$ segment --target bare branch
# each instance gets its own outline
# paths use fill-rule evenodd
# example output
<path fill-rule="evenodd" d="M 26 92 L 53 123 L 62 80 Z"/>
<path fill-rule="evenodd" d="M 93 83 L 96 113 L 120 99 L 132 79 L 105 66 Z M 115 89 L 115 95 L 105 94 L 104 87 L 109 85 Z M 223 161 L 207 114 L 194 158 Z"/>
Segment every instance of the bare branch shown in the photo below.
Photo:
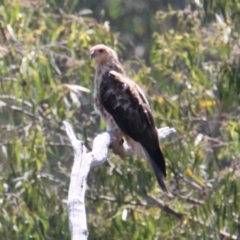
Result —
<path fill-rule="evenodd" d="M 0 95 L 0 98 L 3 99 L 8 99 L 13 100 L 17 102 L 22 103 L 29 107 L 33 107 L 32 103 L 29 102 L 23 99 L 15 97 L 16 96 L 6 95 Z"/>
<path fill-rule="evenodd" d="M 133 201 L 129 201 L 123 202 L 123 204 L 128 205 L 148 207 L 156 207 L 160 208 L 167 213 L 177 218 L 178 219 L 182 219 L 184 216 L 184 214 L 180 212 L 177 212 L 168 205 L 161 200 L 154 197 L 150 195 L 145 195 L 143 200 Z M 101 199 L 112 202 L 117 202 L 117 200 L 116 198 L 111 196 L 106 196 L 102 195 L 98 197 L 97 196 L 97 200 Z M 96 202 L 96 199 L 94 199 L 95 200 Z"/>
<path fill-rule="evenodd" d="M 0 101 L 0 108 L 4 107 L 7 108 L 8 108 L 16 112 L 19 112 L 28 116 L 32 118 L 34 118 L 34 116 L 31 112 L 24 110 L 20 107 L 18 107 L 14 105 L 7 104 L 6 102 Z"/>
<path fill-rule="evenodd" d="M 105 132 L 101 134 L 100 134 L 94 139 L 93 144 L 92 152 L 91 153 L 92 157 L 92 161 L 91 166 L 97 166 L 103 164 L 107 159 L 108 149 L 110 145 L 110 144 L 114 139 L 114 135 L 110 132 Z"/>
<path fill-rule="evenodd" d="M 74 161 L 72 169 L 71 178 L 68 197 L 68 205 L 69 227 L 71 232 L 72 240 L 76 240 L 78 239 L 82 240 L 87 239 L 88 235 L 85 206 L 85 201 L 86 181 L 88 173 L 90 169 L 91 160 L 87 154 L 87 150 L 81 141 L 77 140 L 73 130 L 68 122 L 64 121 L 64 126 L 65 124 L 67 134 L 74 150 Z"/>
<path fill-rule="evenodd" d="M 159 138 L 160 142 L 164 140 L 165 138 L 174 133 L 176 133 L 176 129 L 175 128 L 171 128 L 167 126 L 168 127 L 159 128 L 158 131 Z"/>
<path fill-rule="evenodd" d="M 224 230 L 220 230 L 220 235 L 228 239 L 236 240 L 239 238 L 237 236 L 229 233 Z"/>
<path fill-rule="evenodd" d="M 132 150 L 128 145 L 126 141 L 124 141 L 124 143 L 120 145 L 116 138 L 111 144 L 111 148 L 114 153 L 122 158 L 127 157 L 132 157 L 134 154 Z M 161 142 L 167 137 L 173 134 L 174 133 L 176 133 L 176 130 L 167 126 L 168 127 L 165 127 L 157 129 L 159 137 L 159 141 Z"/>
<path fill-rule="evenodd" d="M 108 150 L 110 146 L 114 153 L 122 157 L 128 156 L 132 156 L 133 152 L 126 142 L 120 144 L 119 142 L 112 132 L 105 132 L 99 135 L 94 139 L 92 151 L 88 152 L 82 141 L 78 140 L 71 126 L 68 122 L 64 121 L 64 123 L 68 137 L 74 150 L 74 161 L 71 176 L 68 198 L 68 204 L 69 226 L 71 232 L 72 240 L 80 239 L 81 240 L 87 239 L 88 235 L 87 223 L 85 205 L 85 200 L 86 182 L 90 167 L 94 166 L 98 166 L 104 163 L 108 158 Z M 175 129 L 167 127 L 158 129 L 159 139 L 162 140 L 166 137 L 175 132 Z M 163 203 L 158 203 L 157 205 L 179 218 L 181 218 L 181 214 L 175 212 Z"/>
<path fill-rule="evenodd" d="M 154 205 L 161 208 L 164 211 L 169 214 L 174 216 L 175 217 L 179 219 L 182 219 L 184 216 L 184 214 L 179 212 L 177 212 L 169 206 L 166 204 L 160 199 L 158 199 L 151 195 L 147 195 L 146 197 L 146 201 L 152 204 L 153 205 Z"/>

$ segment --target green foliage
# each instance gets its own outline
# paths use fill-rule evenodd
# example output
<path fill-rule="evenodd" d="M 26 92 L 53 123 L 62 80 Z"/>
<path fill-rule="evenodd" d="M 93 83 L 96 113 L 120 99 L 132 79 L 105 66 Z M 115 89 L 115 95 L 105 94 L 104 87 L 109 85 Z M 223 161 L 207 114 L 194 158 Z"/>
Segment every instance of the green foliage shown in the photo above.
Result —
<path fill-rule="evenodd" d="M 112 46 L 115 38 L 105 25 L 101 25 L 92 19 L 85 17 L 54 13 L 54 10 L 45 5 L 40 7 L 13 5 L 6 4 L 1 6 L 1 43 L 1 81 L 0 109 L 1 113 L 1 194 L 0 235 L 7 239 L 69 239 L 68 221 L 66 211 L 66 201 L 69 175 L 72 157 L 67 142 L 61 120 L 67 119 L 73 123 L 76 131 L 83 134 L 83 138 L 93 135 L 94 128 L 90 128 L 91 124 L 96 125 L 95 116 L 92 112 L 92 103 L 89 99 L 88 88 L 92 88 L 93 82 L 93 70 L 90 63 L 89 52 L 90 46 L 99 42 L 103 42 Z M 87 88 L 82 91 L 74 86 L 70 89 L 65 83 L 72 84 L 78 84 Z"/>
<path fill-rule="evenodd" d="M 239 223 L 232 219 L 233 215 L 239 218 L 239 208 L 236 203 L 240 200 L 237 190 L 239 186 L 239 157 L 240 152 L 238 147 L 239 143 L 239 89 L 239 56 L 240 52 L 237 29 L 230 17 L 237 9 L 232 8 L 229 14 L 227 24 L 222 16 L 216 14 L 214 19 L 206 24 L 204 10 L 200 7 L 195 10 L 182 15 L 175 11 L 168 13 L 158 12 L 157 19 L 162 24 L 169 15 L 178 17 L 178 27 L 176 31 L 168 30 L 162 34 L 154 33 L 155 42 L 151 53 L 152 69 L 151 76 L 155 79 L 154 90 L 161 93 L 161 98 L 156 94 L 153 104 L 159 118 L 167 122 L 177 128 L 180 138 L 178 142 L 166 149 L 170 163 L 169 168 L 173 170 L 171 178 L 177 195 L 181 196 L 179 200 L 182 211 L 186 213 L 185 219 L 181 227 L 176 229 L 175 236 L 180 230 L 186 239 L 199 237 L 199 239 L 220 239 L 221 229 L 227 229 L 230 233 L 239 236 Z M 185 194 L 201 201 L 200 206 L 196 208 L 193 204 L 189 209 L 189 202 L 181 198 Z M 230 132 L 237 137 L 234 141 L 230 136 Z M 196 228 L 196 221 L 199 226 Z"/>
<path fill-rule="evenodd" d="M 240 149 L 240 132 L 239 109 L 240 96 L 239 57 L 239 25 L 237 18 L 240 8 L 238 1 L 211 1 L 186 7 L 184 12 L 170 9 L 166 12 L 160 11 L 150 19 L 148 15 L 156 10 L 154 3 L 145 18 L 139 19 L 135 16 L 133 34 L 138 37 L 153 35 L 149 59 L 125 61 L 124 65 L 135 81 L 140 84 L 147 93 L 154 111 L 157 126 L 174 126 L 178 132 L 171 140 L 162 145 L 168 164 L 167 184 L 174 194 L 172 198 L 162 194 L 147 161 L 135 158 L 123 160 L 113 155 L 105 165 L 91 170 L 88 180 L 89 185 L 86 202 L 90 239 L 225 239 L 229 233 L 239 237 L 239 208 L 240 169 L 239 165 Z M 118 42 L 118 35 L 111 32 L 107 23 L 99 23 L 79 8 L 78 1 L 32 1 L 7 1 L 0 6 L 0 82 L 1 86 L 0 101 L 0 179 L 0 236 L 5 239 L 69 239 L 66 199 L 73 156 L 62 123 L 63 119 L 70 121 L 76 131 L 90 149 L 92 138 L 104 129 L 103 124 L 93 110 L 92 94 L 94 71 L 89 56 L 89 49 L 93 44 L 102 43 L 127 52 Z M 111 18 L 121 26 L 122 8 L 132 9 L 125 1 L 110 1 L 108 10 Z M 125 30 L 130 32 L 130 23 Z M 145 25 L 141 30 L 142 21 Z"/>

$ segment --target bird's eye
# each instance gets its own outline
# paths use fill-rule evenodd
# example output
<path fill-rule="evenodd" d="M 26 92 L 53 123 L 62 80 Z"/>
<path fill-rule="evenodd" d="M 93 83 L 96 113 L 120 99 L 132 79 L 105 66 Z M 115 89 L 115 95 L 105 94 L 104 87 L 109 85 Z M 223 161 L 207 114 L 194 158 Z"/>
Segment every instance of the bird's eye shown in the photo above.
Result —
<path fill-rule="evenodd" d="M 102 49 L 100 49 L 99 52 L 102 53 L 105 51 Z"/>

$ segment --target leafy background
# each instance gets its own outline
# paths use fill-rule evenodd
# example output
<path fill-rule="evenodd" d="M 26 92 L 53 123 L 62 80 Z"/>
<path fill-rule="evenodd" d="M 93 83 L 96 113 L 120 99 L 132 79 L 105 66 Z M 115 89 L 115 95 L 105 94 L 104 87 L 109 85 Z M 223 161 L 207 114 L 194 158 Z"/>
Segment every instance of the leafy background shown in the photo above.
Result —
<path fill-rule="evenodd" d="M 240 0 L 167 1 L 145 0 L 134 1 L 120 0 L 83 1 L 71 0 L 62 1 L 52 0 L 6 0 L 0 2 L 0 178 L 0 237 L 6 239 L 69 239 L 66 199 L 73 156 L 62 122 L 67 119 L 90 150 L 93 137 L 104 130 L 104 124 L 93 111 L 92 96 L 94 69 L 89 57 L 89 47 L 99 43 L 107 44 L 116 50 L 128 73 L 146 92 L 151 103 L 158 126 L 174 126 L 178 133 L 161 145 L 167 161 L 168 171 L 167 184 L 175 196 L 171 198 L 162 193 L 157 184 L 151 169 L 146 160 L 132 158 L 123 160 L 113 155 L 109 161 L 100 167 L 91 170 L 88 180 L 88 187 L 86 199 L 90 239 L 240 239 L 240 192 L 240 160 L 240 71 L 239 57 L 240 53 L 239 26 Z"/>

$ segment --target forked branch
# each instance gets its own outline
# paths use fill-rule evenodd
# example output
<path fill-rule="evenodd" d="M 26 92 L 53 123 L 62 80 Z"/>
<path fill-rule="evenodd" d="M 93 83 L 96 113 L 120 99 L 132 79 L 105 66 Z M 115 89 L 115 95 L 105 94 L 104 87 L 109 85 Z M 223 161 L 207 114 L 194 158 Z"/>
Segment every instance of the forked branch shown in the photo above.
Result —
<path fill-rule="evenodd" d="M 74 159 L 71 176 L 70 183 L 68 198 L 68 208 L 69 226 L 72 238 L 72 240 L 85 240 L 88 236 L 87 221 L 85 207 L 85 200 L 86 184 L 87 178 L 90 168 L 94 166 L 98 166 L 104 163 L 108 158 L 108 150 L 110 146 L 114 153 L 122 157 L 130 156 L 134 155 L 130 148 L 125 142 L 121 145 L 117 142 L 116 138 L 112 132 L 105 132 L 99 135 L 94 139 L 92 151 L 88 152 L 82 141 L 77 139 L 73 130 L 71 126 L 68 122 L 64 121 L 65 128 L 70 141 L 74 151 Z M 158 129 L 158 132 L 160 141 L 162 140 L 171 134 L 176 132 L 174 128 L 165 127 Z"/>

